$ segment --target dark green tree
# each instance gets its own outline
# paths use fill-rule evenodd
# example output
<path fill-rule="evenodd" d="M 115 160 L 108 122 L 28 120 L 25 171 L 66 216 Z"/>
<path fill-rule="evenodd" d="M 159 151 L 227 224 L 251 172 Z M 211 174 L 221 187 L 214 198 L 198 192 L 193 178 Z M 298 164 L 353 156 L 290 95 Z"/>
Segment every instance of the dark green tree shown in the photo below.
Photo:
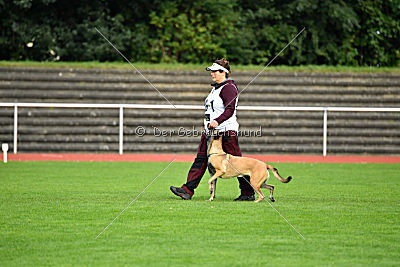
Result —
<path fill-rule="evenodd" d="M 216 1 L 209 0 L 196 2 L 188 1 L 176 0 L 166 2 L 160 5 L 158 9 L 150 13 L 150 24 L 152 25 L 150 29 L 156 33 L 150 40 L 151 49 L 150 54 L 151 61 L 158 62 L 189 62 L 196 63 L 209 61 L 218 57 L 227 56 L 227 52 L 222 46 L 223 41 L 233 30 L 233 23 L 235 15 L 233 11 L 233 1 L 226 0 Z"/>
<path fill-rule="evenodd" d="M 304 26 L 306 30 L 274 61 L 274 65 L 284 64 L 291 65 L 312 64 L 386 66 L 400 66 L 400 0 L 306 0 L 251 0 L 208 0 L 200 1 L 178 0 L 138 0 L 134 1 L 122 0 L 109 1 L 103 0 L 70 0 L 0 0 L 0 60 L 77 61 L 122 61 L 123 59 L 101 36 L 95 28 L 99 29 L 123 54 L 133 61 L 198 63 L 211 61 L 216 58 L 225 57 L 237 64 L 267 64 Z"/>
<path fill-rule="evenodd" d="M 375 66 L 400 66 L 400 0 L 367 0 L 365 1 L 354 1 L 356 13 L 362 23 L 358 31 L 356 31 L 352 37 L 352 42 L 356 50 L 358 51 L 357 56 L 358 65 Z"/>

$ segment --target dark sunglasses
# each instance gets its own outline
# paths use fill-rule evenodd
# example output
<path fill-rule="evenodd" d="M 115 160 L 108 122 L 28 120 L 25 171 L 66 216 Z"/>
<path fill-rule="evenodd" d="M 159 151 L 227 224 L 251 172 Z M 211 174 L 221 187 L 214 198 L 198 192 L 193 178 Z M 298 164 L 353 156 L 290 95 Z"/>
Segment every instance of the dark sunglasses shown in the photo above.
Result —
<path fill-rule="evenodd" d="M 211 70 L 211 72 L 216 73 L 214 72 L 218 72 L 222 73 L 224 71 L 222 70 Z"/>

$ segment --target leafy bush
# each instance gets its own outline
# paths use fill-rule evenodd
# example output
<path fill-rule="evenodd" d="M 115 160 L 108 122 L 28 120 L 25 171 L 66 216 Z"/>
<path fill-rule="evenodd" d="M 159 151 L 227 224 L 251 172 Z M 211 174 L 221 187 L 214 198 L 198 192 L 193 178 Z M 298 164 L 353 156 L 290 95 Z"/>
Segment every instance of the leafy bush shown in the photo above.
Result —
<path fill-rule="evenodd" d="M 316 64 L 362 66 L 400 66 L 400 1 L 396 0 L 337 1 L 301 0 L 288 1 L 266 0 L 221 0 L 217 1 L 157 0 L 116 1 L 94 0 L 71 1 L 63 0 L 18 0 L 10 1 L 0 0 L 1 23 L 0 38 L 0 60 L 74 61 L 120 61 L 124 60 L 95 29 L 99 29 L 129 60 L 148 62 L 168 62 L 201 63 L 224 57 L 237 64 L 265 64 L 281 51 L 292 38 L 305 26 L 306 30 L 274 61 L 274 65 L 284 64 L 289 65 Z"/>

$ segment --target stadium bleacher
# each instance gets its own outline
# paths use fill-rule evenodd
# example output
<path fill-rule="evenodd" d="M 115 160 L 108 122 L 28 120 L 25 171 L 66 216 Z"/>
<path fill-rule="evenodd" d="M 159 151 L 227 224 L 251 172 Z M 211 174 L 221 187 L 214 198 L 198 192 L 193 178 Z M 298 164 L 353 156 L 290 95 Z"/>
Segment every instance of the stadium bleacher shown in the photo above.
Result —
<path fill-rule="evenodd" d="M 258 72 L 233 72 L 232 78 L 236 81 L 240 90 L 246 89 L 239 96 L 239 106 L 324 107 L 400 107 L 400 74 L 388 73 L 329 73 L 307 72 L 267 72 L 263 73 L 246 88 Z M 95 69 L 0 67 L 0 102 L 25 103 L 88 103 L 141 104 L 169 104 L 162 96 L 134 70 Z M 97 152 L 118 153 L 119 123 L 119 110 L 95 108 L 41 108 L 19 107 L 18 112 L 18 152 L 67 152 L 74 153 Z M 257 154 L 322 154 L 323 111 L 260 111 L 238 110 L 237 115 L 241 128 L 240 147 L 244 153 Z M 203 110 L 177 110 L 172 108 L 160 110 L 154 109 L 124 109 L 124 153 L 160 152 L 167 153 L 195 153 L 200 137 L 196 135 L 202 130 Z M 371 154 L 400 155 L 400 112 L 338 112 L 328 112 L 328 154 Z M 210 88 L 210 78 L 208 72 L 145 70 L 143 74 L 173 105 L 203 105 Z M 13 150 L 13 108 L 0 106 L 0 141 L 11 144 L 9 150 Z M 146 130 L 145 136 L 139 136 L 136 131 L 139 126 Z M 253 136 L 260 131 L 262 136 Z"/>

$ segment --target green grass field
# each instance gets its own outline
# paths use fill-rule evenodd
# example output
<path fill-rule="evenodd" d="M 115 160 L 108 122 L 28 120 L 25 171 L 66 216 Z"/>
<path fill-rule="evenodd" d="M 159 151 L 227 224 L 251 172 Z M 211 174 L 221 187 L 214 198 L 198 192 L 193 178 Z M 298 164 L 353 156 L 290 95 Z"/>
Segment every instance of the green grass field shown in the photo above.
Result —
<path fill-rule="evenodd" d="M 237 203 L 232 201 L 239 193 L 237 179 L 219 180 L 217 188 L 217 198 L 212 203 L 205 201 L 209 197 L 207 184 L 208 174 L 203 178 L 192 201 L 184 201 L 171 194 L 169 185 L 182 185 L 191 163 L 173 163 L 98 239 L 94 238 L 135 198 L 168 163 L 96 162 L 10 162 L 0 165 L 0 214 L 0 266 L 50 265 L 84 265 L 209 266 L 268 266 L 385 265 L 392 266 L 400 264 L 400 164 L 304 164 L 284 163 L 274 164 L 283 176 L 293 175 L 294 179 L 288 184 L 283 184 L 270 177 L 270 183 L 276 185 L 274 206 L 306 237 L 304 241 L 266 202 L 258 203 L 249 202 Z"/>

